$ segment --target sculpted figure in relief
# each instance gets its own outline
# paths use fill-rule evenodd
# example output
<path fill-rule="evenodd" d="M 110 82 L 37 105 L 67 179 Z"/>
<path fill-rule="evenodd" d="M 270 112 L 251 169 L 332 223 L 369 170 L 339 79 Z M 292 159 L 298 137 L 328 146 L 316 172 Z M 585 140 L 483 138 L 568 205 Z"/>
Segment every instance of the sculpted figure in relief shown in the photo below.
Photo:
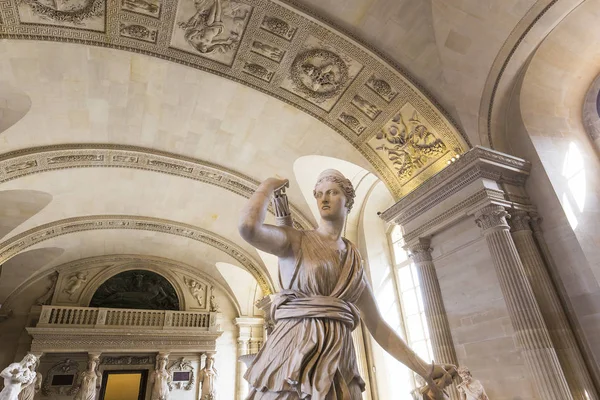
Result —
<path fill-rule="evenodd" d="M 214 366 L 214 359 L 212 355 L 208 355 L 206 359 L 205 366 L 199 373 L 199 380 L 202 384 L 201 395 L 200 400 L 216 400 L 216 386 L 217 372 Z"/>
<path fill-rule="evenodd" d="M 19 400 L 33 400 L 36 393 L 40 391 L 42 383 L 42 377 L 41 373 L 35 371 L 38 363 L 29 366 L 29 368 L 35 376 L 33 380 L 28 384 L 22 386 L 22 390 L 19 396 Z"/>
<path fill-rule="evenodd" d="M 69 278 L 69 280 L 67 284 L 67 288 L 64 289 L 64 292 L 68 294 L 71 300 L 75 294 L 87 280 L 87 275 L 82 272 L 78 272 Z"/>
<path fill-rule="evenodd" d="M 79 374 L 78 379 L 78 383 L 79 387 L 74 399 L 75 400 L 95 400 L 97 390 L 101 385 L 101 377 L 97 369 L 99 362 L 98 356 L 89 354 L 89 357 L 87 370 Z"/>
<path fill-rule="evenodd" d="M 489 400 L 484 388 L 479 380 L 474 380 L 469 369 L 465 367 L 459 367 L 458 370 L 458 375 L 462 378 L 462 383 L 458 384 L 457 387 L 461 397 L 461 400 Z"/>
<path fill-rule="evenodd" d="M 12 363 L 1 372 L 0 375 L 4 380 L 4 387 L 0 393 L 0 400 L 18 400 L 21 392 L 23 388 L 34 382 L 37 376 L 34 370 L 36 364 L 38 360 L 36 356 L 32 354 L 29 354 L 24 357 L 22 361 L 18 363 Z"/>
<path fill-rule="evenodd" d="M 203 286 L 195 280 L 193 279 L 189 279 L 186 277 L 184 277 L 184 281 L 185 283 L 188 287 L 192 295 L 196 300 L 198 303 L 199 307 L 204 307 L 205 290 Z"/>
<path fill-rule="evenodd" d="M 152 389 L 151 396 L 151 400 L 169 400 L 170 390 L 171 376 L 170 372 L 166 370 L 168 359 L 167 355 L 162 354 L 158 354 L 156 362 L 156 368 L 152 376 L 151 381 Z"/>
<path fill-rule="evenodd" d="M 352 183 L 337 170 L 325 170 L 318 178 L 314 191 L 321 219 L 317 230 L 300 231 L 288 226 L 275 226 L 264 223 L 270 198 L 289 184 L 285 179 L 269 178 L 258 187 L 242 212 L 239 228 L 242 237 L 255 247 L 279 257 L 279 278 L 282 289 L 273 300 L 270 311 L 275 327 L 245 374 L 251 388 L 247 400 L 292 400 L 296 399 L 329 400 L 360 400 L 366 384 L 359 374 L 351 333 L 358 325 L 361 318 L 377 342 L 395 358 L 423 377 L 428 385 L 428 395 L 435 400 L 444 400 L 443 388 L 451 383 L 456 371 L 454 366 L 429 364 L 416 355 L 384 320 L 376 304 L 375 298 L 364 272 L 360 254 L 355 246 L 342 236 L 345 220 L 353 205 L 355 195 Z"/>

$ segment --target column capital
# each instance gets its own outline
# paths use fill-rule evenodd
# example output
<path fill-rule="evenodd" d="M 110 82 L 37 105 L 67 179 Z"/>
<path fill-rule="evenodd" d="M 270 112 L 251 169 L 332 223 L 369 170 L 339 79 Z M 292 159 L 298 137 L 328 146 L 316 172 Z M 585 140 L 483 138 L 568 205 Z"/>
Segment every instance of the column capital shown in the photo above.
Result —
<path fill-rule="evenodd" d="M 431 246 L 431 237 L 422 237 L 424 238 L 419 238 L 411 242 L 404 246 L 405 249 L 409 251 L 410 257 L 417 263 L 427 261 L 432 261 L 432 257 L 431 253 L 433 249 Z"/>
<path fill-rule="evenodd" d="M 530 212 L 529 214 L 531 221 L 531 227 L 534 233 L 541 233 L 542 229 L 541 228 L 541 223 L 543 222 L 543 218 L 536 212 Z"/>
<path fill-rule="evenodd" d="M 484 234 L 489 231 L 496 230 L 507 230 L 510 228 L 506 219 L 510 217 L 504 206 L 492 204 L 484 207 L 478 210 L 474 213 L 476 224 L 480 227 Z"/>
<path fill-rule="evenodd" d="M 100 352 L 88 352 L 88 358 L 90 361 L 95 360 L 99 360 L 100 357 L 102 353 Z"/>
<path fill-rule="evenodd" d="M 510 212 L 510 220 L 509 224 L 511 228 L 511 232 L 529 231 L 531 232 L 530 222 L 532 218 L 530 216 L 526 211 L 520 210 L 515 210 Z"/>

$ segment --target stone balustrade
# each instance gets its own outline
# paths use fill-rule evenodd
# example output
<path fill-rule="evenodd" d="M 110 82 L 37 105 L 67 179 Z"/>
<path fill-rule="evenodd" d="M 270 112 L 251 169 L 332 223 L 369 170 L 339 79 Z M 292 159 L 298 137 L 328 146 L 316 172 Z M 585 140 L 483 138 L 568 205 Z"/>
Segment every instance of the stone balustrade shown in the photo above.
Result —
<path fill-rule="evenodd" d="M 215 321 L 210 312 L 148 310 L 126 309 L 94 308 L 85 307 L 51 306 L 42 306 L 40 317 L 37 327 L 78 327 L 82 328 L 86 327 L 122 328 L 133 329 L 137 327 L 144 328 L 164 329 L 183 328 L 200 329 L 209 330 L 211 326 L 211 321 Z"/>

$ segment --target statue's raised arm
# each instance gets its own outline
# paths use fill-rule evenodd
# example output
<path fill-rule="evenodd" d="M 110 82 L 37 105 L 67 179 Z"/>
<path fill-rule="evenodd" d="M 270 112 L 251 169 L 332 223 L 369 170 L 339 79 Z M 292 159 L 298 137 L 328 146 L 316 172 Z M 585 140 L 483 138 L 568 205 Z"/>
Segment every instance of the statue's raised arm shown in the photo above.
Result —
<path fill-rule="evenodd" d="M 355 194 L 352 183 L 337 170 L 325 170 L 318 178 L 313 192 L 320 212 L 320 222 L 317 230 L 297 230 L 289 226 L 276 226 L 263 223 L 272 196 L 288 184 L 287 180 L 271 178 L 264 181 L 250 199 L 241 216 L 239 229 L 243 238 L 259 249 L 278 256 L 281 290 L 272 301 L 270 315 L 275 324 L 273 331 L 244 375 L 251 387 L 247 400 L 293 400 L 297 399 L 360 400 L 366 384 L 359 374 L 351 334 L 360 322 L 361 314 L 367 327 L 377 342 L 395 358 L 423 377 L 428 384 L 430 398 L 437 400 L 444 400 L 442 389 L 449 384 L 456 373 L 454 366 L 431 365 L 418 357 L 382 318 L 365 275 L 360 254 L 354 245 L 342 236 L 346 218 L 353 206 Z M 279 205 L 275 200 L 276 213 Z"/>

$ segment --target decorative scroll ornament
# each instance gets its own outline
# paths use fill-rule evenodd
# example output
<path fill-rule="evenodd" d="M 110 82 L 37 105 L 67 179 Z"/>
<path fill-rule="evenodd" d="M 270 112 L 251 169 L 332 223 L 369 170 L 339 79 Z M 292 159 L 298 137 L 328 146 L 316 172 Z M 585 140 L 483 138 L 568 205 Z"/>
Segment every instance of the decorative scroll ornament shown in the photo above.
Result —
<path fill-rule="evenodd" d="M 314 101 L 318 103 L 334 97 L 340 94 L 349 78 L 349 74 L 348 67 L 341 57 L 328 50 L 322 49 L 312 49 L 301 53 L 295 58 L 291 68 L 291 79 L 296 89 Z"/>
<path fill-rule="evenodd" d="M 476 217 L 475 222 L 484 232 L 491 229 L 495 228 L 502 229 L 508 229 L 509 227 L 507 220 L 510 216 L 503 206 L 496 205 L 489 205 L 476 212 L 475 217 Z"/>
<path fill-rule="evenodd" d="M 423 168 L 430 162 L 438 158 L 447 151 L 446 145 L 432 132 L 422 123 L 417 112 L 415 111 L 407 124 L 399 111 L 388 124 L 387 123 L 377 135 L 377 139 L 387 142 L 377 147 L 376 150 L 386 153 L 389 160 L 397 172 L 398 177 L 404 181 L 410 179 L 415 173 Z"/>
<path fill-rule="evenodd" d="M 512 232 L 531 231 L 530 223 L 531 219 L 527 212 L 523 211 L 511 211 L 509 224 Z"/>
<path fill-rule="evenodd" d="M 185 360 L 184 357 L 180 358 L 170 366 L 168 370 L 171 375 L 172 379 L 169 385 L 170 390 L 176 389 L 180 389 L 191 390 L 193 386 L 195 381 L 194 368 L 189 360 Z M 189 372 L 189 381 L 178 381 L 174 380 L 176 372 Z"/>
<path fill-rule="evenodd" d="M 48 371 L 42 385 L 42 392 L 44 396 L 50 396 L 51 394 L 66 395 L 75 395 L 77 388 L 75 385 L 75 378 L 79 373 L 79 366 L 77 362 L 67 358 L 51 367 Z M 73 380 L 70 385 L 52 386 L 52 382 L 55 375 L 73 375 Z"/>

